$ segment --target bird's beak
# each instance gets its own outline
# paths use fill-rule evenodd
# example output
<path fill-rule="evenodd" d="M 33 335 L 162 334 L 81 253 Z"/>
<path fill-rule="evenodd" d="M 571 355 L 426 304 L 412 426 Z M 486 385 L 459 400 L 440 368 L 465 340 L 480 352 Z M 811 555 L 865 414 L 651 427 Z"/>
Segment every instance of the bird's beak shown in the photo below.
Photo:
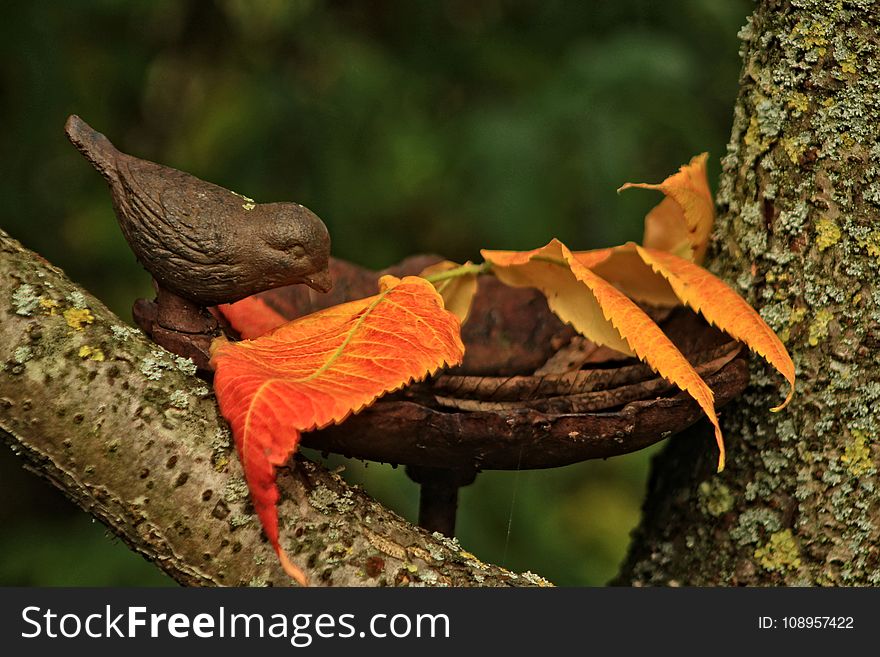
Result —
<path fill-rule="evenodd" d="M 328 268 L 322 271 L 306 278 L 305 283 L 310 287 L 321 293 L 328 293 L 332 288 L 333 282 Z"/>

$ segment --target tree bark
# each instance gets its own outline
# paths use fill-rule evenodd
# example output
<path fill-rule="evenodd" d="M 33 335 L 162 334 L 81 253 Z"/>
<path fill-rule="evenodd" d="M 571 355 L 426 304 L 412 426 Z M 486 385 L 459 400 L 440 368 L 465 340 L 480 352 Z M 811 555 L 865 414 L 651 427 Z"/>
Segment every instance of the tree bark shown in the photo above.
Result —
<path fill-rule="evenodd" d="M 93 297 L 76 287 L 59 271 L 0 231 L 0 435 L 30 470 L 53 483 L 72 500 L 107 525 L 130 546 L 184 585 L 290 585 L 255 517 L 227 425 L 218 412 L 210 387 L 197 377 L 191 361 L 172 356 L 123 323 Z M 530 573 L 519 575 L 481 562 L 451 540 L 416 528 L 334 474 L 300 456 L 289 467 L 279 468 L 281 543 L 315 584 L 361 586 L 407 585 L 500 586 L 546 585 L 546 581 Z"/>
<path fill-rule="evenodd" d="M 757 585 L 880 585 L 880 494 L 877 402 L 880 397 L 880 206 L 880 8 L 872 1 L 792 0 L 760 2 L 741 34 L 744 63 L 731 140 L 724 160 L 718 200 L 720 214 L 711 255 L 711 268 L 745 295 L 787 344 L 798 370 L 797 393 L 790 407 L 774 415 L 767 410 L 779 402 L 780 377 L 756 363 L 750 392 L 724 410 L 723 426 L 728 446 L 728 468 L 718 476 L 713 473 L 714 457 L 693 432 L 674 439 L 654 461 L 642 521 L 618 579 L 622 584 Z"/>

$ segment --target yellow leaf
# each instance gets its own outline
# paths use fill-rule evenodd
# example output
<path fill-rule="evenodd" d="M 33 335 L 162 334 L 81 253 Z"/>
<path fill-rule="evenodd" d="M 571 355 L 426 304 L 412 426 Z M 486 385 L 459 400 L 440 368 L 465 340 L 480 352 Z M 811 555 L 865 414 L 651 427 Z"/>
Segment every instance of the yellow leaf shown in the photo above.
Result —
<path fill-rule="evenodd" d="M 613 254 L 614 248 L 602 248 L 586 251 L 574 252 L 575 255 L 580 263 L 584 266 L 592 269 L 609 258 Z"/>
<path fill-rule="evenodd" d="M 709 237 L 715 220 L 715 209 L 706 174 L 707 152 L 693 158 L 688 164 L 681 167 L 679 171 L 658 184 L 636 183 L 626 183 L 617 190 L 622 191 L 633 187 L 659 190 L 667 196 L 663 200 L 646 215 L 643 245 L 647 248 L 652 248 L 670 252 L 700 264 L 704 259 Z"/>
<path fill-rule="evenodd" d="M 636 251 L 627 245 L 602 250 L 605 257 L 599 258 L 596 251 L 574 252 L 574 256 L 580 263 L 636 301 L 660 307 L 672 307 L 680 305 L 680 301 L 669 283 L 662 277 L 655 274 L 649 265 L 644 262 Z"/>
<path fill-rule="evenodd" d="M 539 289 L 546 297 L 551 310 L 581 333 L 598 344 L 607 346 L 630 356 L 635 354 L 613 325 L 606 320 L 599 301 L 589 287 L 574 274 L 565 258 L 570 252 L 562 243 L 555 239 L 546 246 L 532 251 L 525 252 L 481 250 L 484 259 L 492 264 L 496 277 L 506 284 L 516 287 L 533 287 Z"/>
<path fill-rule="evenodd" d="M 714 405 L 714 394 L 693 367 L 662 331 L 636 304 L 613 286 L 586 267 L 560 242 L 555 239 L 544 247 L 529 252 L 482 251 L 483 257 L 492 264 L 496 276 L 506 284 L 518 287 L 536 287 L 544 293 L 552 310 L 562 319 L 593 341 L 639 357 L 661 375 L 693 397 L 713 424 L 719 451 L 718 470 L 724 467 L 724 444 Z"/>
<path fill-rule="evenodd" d="M 457 316 L 461 324 L 464 324 L 469 314 L 473 299 L 477 291 L 477 275 L 473 273 L 468 273 L 448 278 L 436 277 L 436 275 L 458 269 L 463 266 L 451 261 L 442 261 L 426 268 L 418 275 L 424 278 L 434 277 L 439 279 L 431 281 L 443 299 L 445 308 Z M 469 260 L 464 266 L 473 265 Z"/>
<path fill-rule="evenodd" d="M 790 402 L 795 390 L 795 372 L 794 365 L 786 349 L 775 333 L 752 307 L 725 283 L 698 265 L 661 250 L 646 248 L 631 243 L 621 248 L 629 248 L 638 254 L 643 261 L 668 282 L 681 302 L 701 313 L 709 322 L 747 345 L 781 373 L 791 385 L 785 402 L 771 410 L 779 411 Z"/>

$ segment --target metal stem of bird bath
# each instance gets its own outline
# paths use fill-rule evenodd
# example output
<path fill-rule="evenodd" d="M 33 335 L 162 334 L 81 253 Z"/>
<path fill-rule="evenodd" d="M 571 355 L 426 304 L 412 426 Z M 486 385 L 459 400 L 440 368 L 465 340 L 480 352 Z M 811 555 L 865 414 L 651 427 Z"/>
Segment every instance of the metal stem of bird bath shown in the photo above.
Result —
<path fill-rule="evenodd" d="M 437 532 L 450 537 L 454 536 L 455 532 L 459 488 L 474 483 L 476 471 L 455 470 L 442 468 L 407 466 L 406 473 L 412 480 L 420 485 L 420 496 L 418 525 L 430 532 Z"/>

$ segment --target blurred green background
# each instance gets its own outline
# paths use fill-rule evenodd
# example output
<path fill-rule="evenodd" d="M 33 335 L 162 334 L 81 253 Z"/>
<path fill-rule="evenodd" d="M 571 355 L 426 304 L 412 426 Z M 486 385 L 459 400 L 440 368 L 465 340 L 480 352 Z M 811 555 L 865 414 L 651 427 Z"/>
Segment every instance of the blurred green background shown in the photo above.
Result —
<path fill-rule="evenodd" d="M 710 180 L 714 186 L 727 139 L 740 66 L 736 34 L 751 8 L 747 0 L 698 0 L 587 2 L 473 0 L 328 2 L 319 0 L 93 0 L 65 3 L 34 0 L 4 3 L 0 64 L 3 85 L 0 196 L 0 226 L 92 291 L 127 321 L 133 298 L 151 295 L 148 275 L 135 263 L 116 225 L 104 183 L 65 140 L 62 129 L 67 114 L 77 112 L 128 152 L 185 170 L 262 201 L 297 200 L 321 215 L 332 234 L 334 255 L 378 269 L 416 252 L 436 252 L 458 260 L 477 259 L 479 247 L 523 249 L 541 246 L 555 235 L 578 250 L 640 239 L 643 215 L 660 198 L 648 192 L 614 193 L 625 181 L 660 181 L 699 151 L 711 151 Z M 650 449 L 639 454 L 548 471 L 483 473 L 462 495 L 458 535 L 466 549 L 518 571 L 533 570 L 562 585 L 601 585 L 614 575 L 638 518 Z M 5 446 L 0 455 L 0 585 L 163 585 L 171 581 L 19 465 Z M 409 519 L 415 519 L 418 491 L 399 468 L 346 462 L 346 475 Z"/>

